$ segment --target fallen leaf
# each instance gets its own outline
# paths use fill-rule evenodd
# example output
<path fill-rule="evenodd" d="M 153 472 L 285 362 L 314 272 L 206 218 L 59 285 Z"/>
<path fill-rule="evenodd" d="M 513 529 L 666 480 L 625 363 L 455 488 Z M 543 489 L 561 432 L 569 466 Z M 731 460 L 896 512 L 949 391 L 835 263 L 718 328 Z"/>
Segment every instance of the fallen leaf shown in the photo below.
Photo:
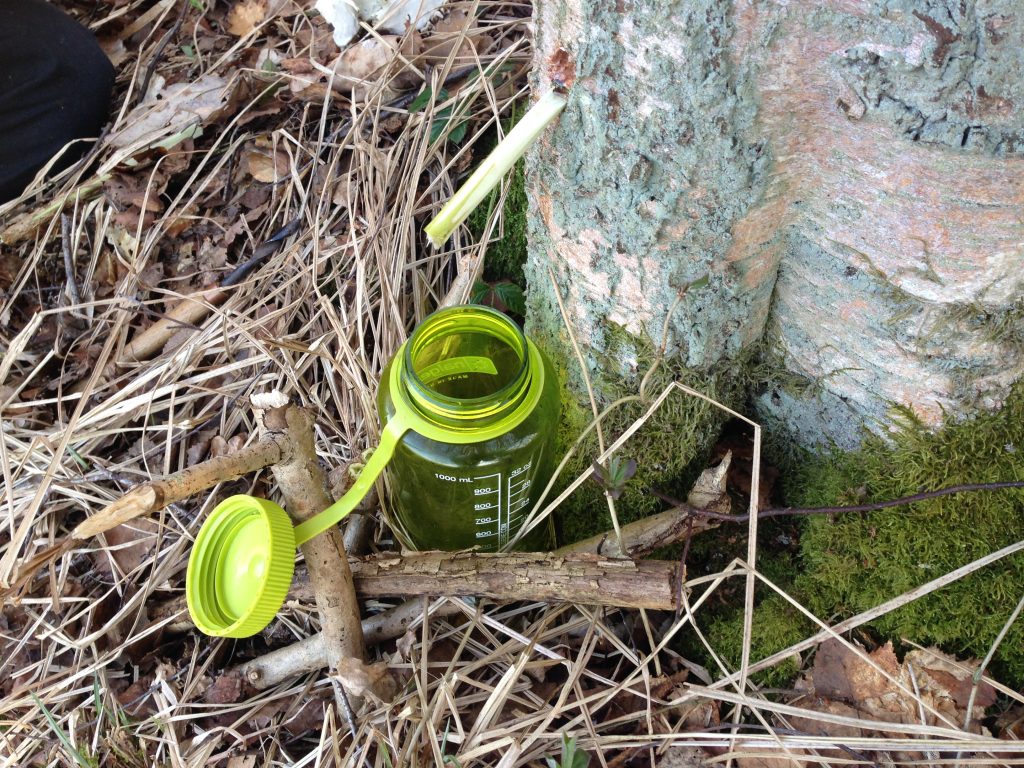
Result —
<path fill-rule="evenodd" d="M 138 679 L 121 692 L 117 693 L 115 697 L 117 701 L 129 716 L 143 717 L 153 714 L 157 708 L 152 696 L 153 678 L 149 674 Z"/>
<path fill-rule="evenodd" d="M 104 53 L 115 68 L 119 67 L 128 56 L 128 52 L 121 37 L 110 37 L 108 38 L 102 38 L 98 40 L 100 46 Z"/>
<path fill-rule="evenodd" d="M 221 435 L 217 435 L 211 439 L 209 454 L 211 459 L 218 458 L 227 455 L 229 452 L 227 441 Z"/>
<path fill-rule="evenodd" d="M 297 737 L 312 731 L 318 731 L 322 729 L 325 712 L 325 701 L 316 698 L 306 700 L 297 712 L 282 723 L 286 730 L 293 736 Z"/>
<path fill-rule="evenodd" d="M 249 34 L 263 22 L 267 13 L 267 0 L 242 0 L 233 4 L 229 10 L 226 17 L 228 33 L 236 36 L 243 37 Z"/>
<path fill-rule="evenodd" d="M 118 148 L 133 148 L 142 150 L 158 146 L 166 148 L 185 139 L 201 135 L 202 127 L 216 119 L 229 104 L 233 89 L 226 79 L 215 75 L 207 74 L 192 82 L 183 82 L 165 86 L 162 80 L 157 78 L 145 101 L 130 111 L 123 121 L 123 127 L 111 134 L 107 143 Z"/>
<path fill-rule="evenodd" d="M 401 46 L 400 37 L 386 35 L 366 38 L 344 50 L 330 66 L 336 72 L 331 86 L 337 91 L 350 92 L 354 98 L 361 98 L 388 72 L 392 63 L 396 62 Z"/>
<path fill-rule="evenodd" d="M 848 645 L 834 638 L 822 644 L 816 653 L 813 669 L 798 682 L 797 689 L 803 691 L 801 705 L 807 716 L 794 715 L 788 718 L 792 728 L 835 738 L 864 736 L 901 738 L 906 732 L 895 728 L 888 731 L 826 721 L 815 715 L 822 714 L 836 715 L 856 720 L 869 720 L 896 724 L 953 725 L 958 728 L 964 724 L 976 661 L 960 661 L 932 649 L 915 650 L 907 654 L 901 664 L 889 643 L 869 653 L 858 644 Z M 985 685 L 986 690 L 979 689 L 967 730 L 973 733 L 985 733 L 980 723 L 986 707 L 995 702 L 994 692 Z M 895 753 L 891 756 L 897 761 L 911 759 L 911 753 Z"/>
<path fill-rule="evenodd" d="M 707 764 L 707 756 L 702 749 L 696 747 L 674 746 L 668 748 L 659 758 L 657 764 L 658 768 L 701 768 Z M 739 765 L 744 765 L 741 757 Z"/>
<path fill-rule="evenodd" d="M 452 9 L 444 18 L 435 23 L 429 36 L 424 37 L 421 46 L 421 51 L 414 63 L 420 66 L 429 64 L 435 66 L 447 63 L 451 58 L 452 66 L 457 68 L 477 63 L 477 54 L 485 53 L 493 43 L 493 37 L 480 31 L 477 25 L 477 18 L 461 8 Z"/>
<path fill-rule="evenodd" d="M 94 554 L 97 570 L 110 574 L 111 570 L 106 554 L 112 559 L 121 573 L 130 574 L 143 565 L 147 561 L 156 542 L 156 533 L 160 526 L 154 521 L 146 518 L 141 518 L 115 527 L 103 533 L 107 546 Z"/>
<path fill-rule="evenodd" d="M 977 666 L 976 662 L 961 662 L 934 647 L 908 652 L 904 664 L 913 664 L 921 674 L 930 679 L 934 687 L 948 692 L 958 707 L 966 711 L 974 685 L 973 678 L 974 671 Z M 975 695 L 974 706 L 983 709 L 996 703 L 996 691 L 990 684 L 981 682 Z"/>
<path fill-rule="evenodd" d="M 210 450 L 211 442 L 215 435 L 215 430 L 204 430 L 199 432 L 196 439 L 191 442 L 186 453 L 186 466 L 190 467 L 202 461 Z"/>
<path fill-rule="evenodd" d="M 844 644 L 837 640 L 828 640 L 820 646 L 816 654 L 813 669 L 814 692 L 819 696 L 856 703 L 882 696 L 892 688 L 892 683 L 879 671 Z M 899 665 L 890 642 L 867 655 L 878 666 L 894 677 L 899 676 Z"/>
<path fill-rule="evenodd" d="M 357 696 L 374 696 L 379 693 L 386 699 L 386 692 L 394 687 L 394 682 L 389 673 L 387 664 L 383 662 L 369 664 L 355 658 L 343 658 L 338 664 L 337 674 L 349 692 Z"/>
<path fill-rule="evenodd" d="M 216 678 L 203 695 L 205 701 L 212 704 L 229 704 L 238 701 L 242 694 L 242 680 L 240 676 L 229 674 L 223 674 Z"/>
<path fill-rule="evenodd" d="M 352 202 L 355 192 L 353 180 L 350 172 L 345 173 L 336 177 L 334 189 L 332 195 L 332 203 L 347 208 L 351 208 Z"/>
<path fill-rule="evenodd" d="M 740 768 L 805 768 L 809 762 L 800 760 L 798 756 L 807 754 L 803 749 L 791 749 L 790 751 L 793 757 L 782 756 L 776 757 L 767 756 L 741 757 L 737 758 L 736 765 Z M 742 742 L 736 746 L 738 750 L 744 750 Z M 658 763 L 660 768 L 662 764 Z"/>
<path fill-rule="evenodd" d="M 159 174 L 114 174 L 103 183 L 103 195 L 117 211 L 112 217 L 112 221 L 128 230 L 137 231 L 140 225 L 145 229 L 150 226 L 164 209 L 161 195 L 166 186 L 167 178 Z"/>
<path fill-rule="evenodd" d="M 269 183 L 280 181 L 291 173 L 290 160 L 287 154 L 281 150 L 277 149 L 254 146 L 245 151 L 244 156 L 249 173 L 256 182 Z"/>

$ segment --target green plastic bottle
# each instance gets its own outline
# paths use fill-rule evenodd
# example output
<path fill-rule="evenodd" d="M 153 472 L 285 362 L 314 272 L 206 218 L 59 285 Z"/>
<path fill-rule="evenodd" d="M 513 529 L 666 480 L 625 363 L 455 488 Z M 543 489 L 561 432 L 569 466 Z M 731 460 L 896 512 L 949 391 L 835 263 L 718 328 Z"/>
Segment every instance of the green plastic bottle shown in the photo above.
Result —
<path fill-rule="evenodd" d="M 383 427 L 398 417 L 406 428 L 385 471 L 392 526 L 402 543 L 409 548 L 451 550 L 473 547 L 496 552 L 512 541 L 552 474 L 560 404 L 557 381 L 548 359 L 509 317 L 491 308 L 473 305 L 444 309 L 426 317 L 384 370 L 376 402 Z M 517 546 L 521 549 L 544 549 L 551 544 L 550 525 L 536 527 Z"/>

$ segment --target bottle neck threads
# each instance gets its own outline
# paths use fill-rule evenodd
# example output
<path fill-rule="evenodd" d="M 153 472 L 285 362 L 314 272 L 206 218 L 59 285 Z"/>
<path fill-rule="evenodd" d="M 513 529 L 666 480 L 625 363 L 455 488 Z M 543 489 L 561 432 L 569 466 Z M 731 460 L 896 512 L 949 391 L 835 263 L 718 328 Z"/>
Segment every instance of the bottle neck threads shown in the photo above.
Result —
<path fill-rule="evenodd" d="M 527 340 L 516 324 L 503 314 L 487 307 L 472 305 L 439 310 L 423 321 L 405 345 L 399 381 L 414 408 L 427 420 L 450 429 L 465 430 L 494 426 L 512 415 L 530 393 L 533 374 Z"/>

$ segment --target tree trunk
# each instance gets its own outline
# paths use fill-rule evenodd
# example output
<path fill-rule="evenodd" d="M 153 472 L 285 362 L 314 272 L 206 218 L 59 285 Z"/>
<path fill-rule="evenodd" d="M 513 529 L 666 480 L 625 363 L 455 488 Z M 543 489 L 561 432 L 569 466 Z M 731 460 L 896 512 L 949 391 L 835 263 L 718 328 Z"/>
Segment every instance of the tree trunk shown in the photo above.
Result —
<path fill-rule="evenodd" d="M 540 0 L 537 7 L 537 62 L 541 89 L 566 81 L 570 104 L 531 156 L 528 177 L 531 188 L 531 330 L 554 346 L 566 344 L 548 270 L 554 270 L 575 333 L 604 376 L 630 376 L 630 356 L 617 355 L 610 365 L 595 362 L 620 330 L 659 342 L 666 317 L 680 289 L 708 275 L 709 284 L 688 290 L 669 320 L 669 350 L 688 370 L 706 372 L 756 351 L 774 372 L 756 393 L 763 418 L 780 422 L 804 445 L 858 446 L 865 428 L 883 435 L 891 426 L 893 405 L 904 406 L 930 426 L 998 407 L 1024 370 L 1024 212 L 1024 11 L 1015 0 L 725 2 L 720 0 L 648 3 Z"/>

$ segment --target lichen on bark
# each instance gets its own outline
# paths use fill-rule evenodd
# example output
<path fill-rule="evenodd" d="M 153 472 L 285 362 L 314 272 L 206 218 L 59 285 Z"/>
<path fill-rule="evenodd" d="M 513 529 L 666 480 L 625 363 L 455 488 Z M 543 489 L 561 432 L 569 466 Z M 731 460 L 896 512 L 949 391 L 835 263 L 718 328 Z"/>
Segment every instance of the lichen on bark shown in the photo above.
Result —
<path fill-rule="evenodd" d="M 1017 0 L 981 0 L 965 3 L 938 0 L 886 0 L 874 3 L 871 14 L 861 22 L 863 38 L 858 43 L 834 54 L 839 67 L 868 110 L 876 112 L 910 140 L 961 148 L 968 152 L 1002 155 L 1024 152 L 1024 113 L 1019 106 L 1024 100 L 1024 48 L 1019 20 L 1021 6 Z"/>
<path fill-rule="evenodd" d="M 759 193 L 764 159 L 761 146 L 744 136 L 756 113 L 747 74 L 735 67 L 727 52 L 734 25 L 727 5 L 719 2 L 661 2 L 640 12 L 597 0 L 572 3 L 541 2 L 538 6 L 537 60 L 542 79 L 551 58 L 571 61 L 576 76 L 563 117 L 527 166 L 532 206 L 531 257 L 527 267 L 532 331 L 552 336 L 552 347 L 565 348 L 553 331 L 561 325 L 548 274 L 549 266 L 574 309 L 572 327 L 583 346 L 603 351 L 608 322 L 659 340 L 665 316 L 683 287 L 708 275 L 711 289 L 689 295 L 673 314 L 670 348 L 689 367 L 705 369 L 740 350 L 744 340 L 734 332 L 745 325 L 750 306 L 736 270 L 723 269 L 732 226 Z"/>
<path fill-rule="evenodd" d="M 1008 0 L 904 2 L 662 2 L 651 8 L 575 0 L 537 4 L 537 87 L 569 84 L 567 111 L 528 159 L 527 180 L 531 203 L 528 328 L 562 364 L 572 402 L 585 403 L 583 385 L 554 296 L 561 294 L 601 404 L 633 381 L 644 343 L 660 343 L 663 321 L 684 285 L 707 275 L 708 285 L 687 292 L 668 323 L 667 353 L 677 374 L 698 387 L 760 348 L 762 371 L 739 371 L 727 392 L 747 385 L 761 420 L 805 446 L 856 448 L 868 433 L 888 434 L 894 409 L 905 408 L 930 428 L 1000 407 L 1024 372 L 1021 251 L 1024 240 L 1024 161 L 1012 144 L 1024 118 L 1019 101 L 1024 15 Z M 681 441 L 681 452 L 701 451 L 706 441 Z M 972 121 L 967 143 L 955 135 L 963 119 Z M 909 104 L 924 122 L 907 122 Z"/>

